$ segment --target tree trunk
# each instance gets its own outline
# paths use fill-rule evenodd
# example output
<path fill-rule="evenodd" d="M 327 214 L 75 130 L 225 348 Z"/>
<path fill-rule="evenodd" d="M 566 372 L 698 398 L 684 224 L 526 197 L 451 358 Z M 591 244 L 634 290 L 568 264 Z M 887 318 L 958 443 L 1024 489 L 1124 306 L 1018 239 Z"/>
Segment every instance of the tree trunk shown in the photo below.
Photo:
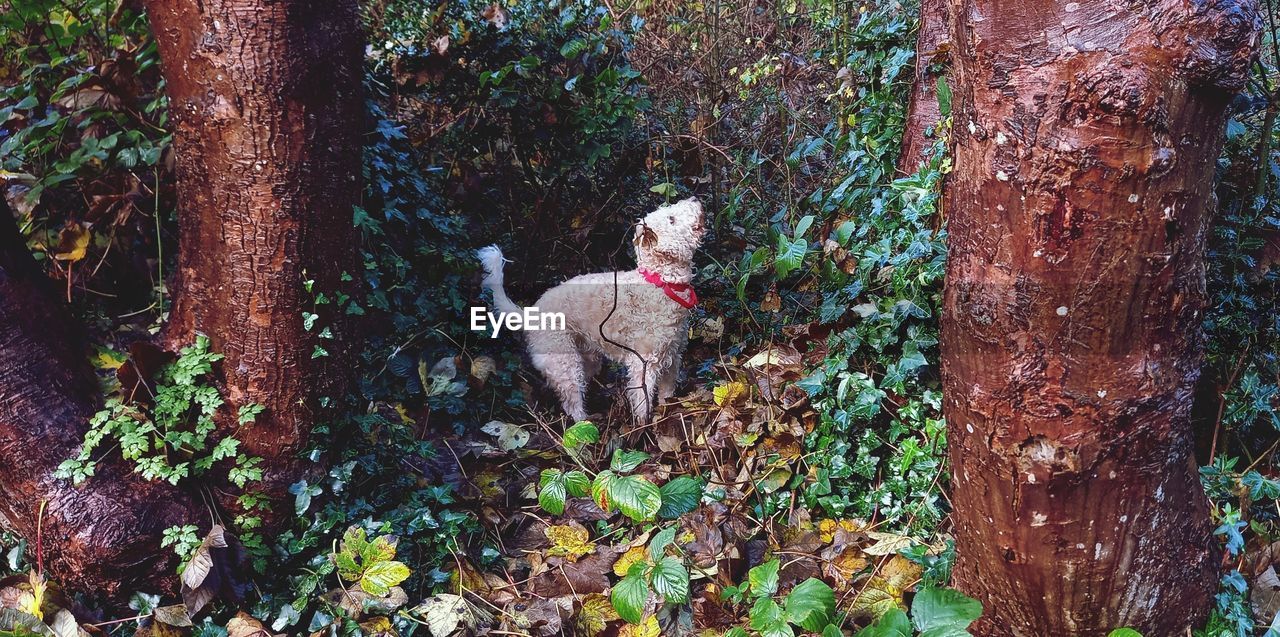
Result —
<path fill-rule="evenodd" d="M 985 604 L 979 635 L 1105 635 L 1108 630 L 1128 625 L 1152 636 L 1181 635 L 1205 616 L 1216 583 L 1219 557 L 1192 453 L 1189 412 L 1201 357 L 1199 327 L 1204 296 L 1204 245 L 1212 203 L 1212 181 L 1230 94 L 1243 85 L 1259 25 L 1254 0 L 1155 0 L 1138 4 L 1061 0 L 952 0 L 955 166 L 947 193 L 949 256 L 943 315 L 942 366 L 953 483 L 957 586 Z"/>
<path fill-rule="evenodd" d="M 920 0 L 920 23 L 917 38 L 915 66 L 912 88 L 897 169 L 902 174 L 912 174 L 918 170 L 922 162 L 928 158 L 935 138 L 926 136 L 926 132 L 937 125 L 942 117 L 937 92 L 937 82 L 939 77 L 932 69 L 935 63 L 945 62 L 949 56 L 949 22 L 947 0 Z"/>
<path fill-rule="evenodd" d="M 118 462 L 100 462 L 97 473 L 78 488 L 52 476 L 59 464 L 77 453 L 91 415 L 99 408 L 101 391 L 90 367 L 79 328 L 30 255 L 6 204 L 0 199 L 0 513 L 6 525 L 28 540 L 27 558 L 31 562 L 42 561 L 53 579 L 64 586 L 116 599 L 138 590 L 156 590 L 173 581 L 177 558 L 159 545 L 164 528 L 208 516 L 188 494 L 166 484 L 144 481 Z"/>
<path fill-rule="evenodd" d="M 314 280 L 313 292 L 333 300 L 344 287 L 342 274 L 360 275 L 352 207 L 358 200 L 364 105 L 362 94 L 363 35 L 356 0 L 148 0 L 146 9 L 159 45 L 175 137 L 180 208 L 179 262 L 176 297 L 165 336 L 171 349 L 191 342 L 196 332 L 209 336 L 213 350 L 226 355 L 222 365 L 228 409 L 219 429 L 240 439 L 242 452 L 265 459 L 266 481 L 253 487 L 276 499 L 313 464 L 299 459 L 314 423 L 326 416 L 326 406 L 343 400 L 351 365 L 343 347 L 343 313 L 336 302 L 317 306 L 303 282 Z M 255 402 L 267 408 L 252 426 L 238 427 L 235 410 Z M 321 315 L 308 330 L 303 312 Z"/>

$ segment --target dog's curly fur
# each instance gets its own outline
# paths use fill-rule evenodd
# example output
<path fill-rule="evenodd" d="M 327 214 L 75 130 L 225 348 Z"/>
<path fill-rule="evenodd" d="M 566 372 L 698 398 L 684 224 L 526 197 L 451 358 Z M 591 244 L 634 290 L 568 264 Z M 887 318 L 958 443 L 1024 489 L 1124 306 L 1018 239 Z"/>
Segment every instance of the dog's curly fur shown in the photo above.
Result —
<path fill-rule="evenodd" d="M 540 312 L 559 312 L 565 315 L 565 330 L 524 332 L 532 361 L 556 392 L 566 413 L 575 420 L 585 420 L 584 396 L 588 380 L 597 374 L 605 357 L 626 367 L 628 380 L 627 395 L 636 424 L 647 422 L 655 401 L 673 396 L 682 353 L 686 345 L 690 310 L 668 297 L 661 287 L 646 282 L 639 269 L 659 274 L 668 284 L 690 283 L 693 274 L 692 261 L 704 233 L 702 205 L 692 198 L 655 209 L 636 225 L 634 239 L 638 269 L 581 275 L 546 291 L 535 304 Z M 505 293 L 503 282 L 503 255 L 496 245 L 477 252 L 486 273 L 482 285 L 492 293 L 497 310 L 508 313 L 523 311 Z"/>

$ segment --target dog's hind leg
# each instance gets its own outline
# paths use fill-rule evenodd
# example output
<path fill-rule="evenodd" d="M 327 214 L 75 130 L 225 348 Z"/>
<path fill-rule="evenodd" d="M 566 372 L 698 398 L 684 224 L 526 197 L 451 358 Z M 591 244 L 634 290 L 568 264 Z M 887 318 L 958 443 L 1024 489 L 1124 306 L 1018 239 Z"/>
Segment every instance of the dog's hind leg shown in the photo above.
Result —
<path fill-rule="evenodd" d="M 658 384 L 660 373 L 660 364 L 656 362 L 646 362 L 632 355 L 627 362 L 628 385 L 626 389 L 628 399 L 630 404 L 635 425 L 639 426 L 648 422 L 658 388 Z"/>
<path fill-rule="evenodd" d="M 587 416 L 584 406 L 584 394 L 586 386 L 586 376 L 582 356 L 574 344 L 572 336 L 566 332 L 549 331 L 545 332 L 529 332 L 529 348 L 533 365 L 539 370 L 560 399 L 564 411 L 575 421 L 586 420 Z"/>

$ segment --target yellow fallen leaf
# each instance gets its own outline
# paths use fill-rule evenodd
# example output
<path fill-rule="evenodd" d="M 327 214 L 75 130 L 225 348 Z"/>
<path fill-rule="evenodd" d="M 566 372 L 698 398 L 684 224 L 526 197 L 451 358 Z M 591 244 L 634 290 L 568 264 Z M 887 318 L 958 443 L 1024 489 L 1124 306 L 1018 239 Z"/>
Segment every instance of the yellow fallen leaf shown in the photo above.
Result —
<path fill-rule="evenodd" d="M 749 387 L 744 383 L 735 381 L 726 384 L 717 386 L 713 390 L 713 397 L 714 403 L 718 406 L 722 406 L 727 403 L 731 403 L 741 396 L 745 395 Z"/>
<path fill-rule="evenodd" d="M 583 598 L 582 607 L 576 619 L 577 626 L 579 633 L 589 637 L 595 637 L 605 631 L 610 623 L 620 619 L 609 598 L 602 594 L 592 593 Z"/>
<path fill-rule="evenodd" d="M 620 577 L 625 577 L 633 564 L 643 561 L 648 553 L 644 546 L 635 546 L 626 551 L 613 565 L 614 574 Z"/>
<path fill-rule="evenodd" d="M 627 624 L 623 626 L 619 632 L 619 637 L 659 637 L 661 633 L 659 624 L 656 615 L 649 615 L 642 620 L 640 624 Z"/>
<path fill-rule="evenodd" d="M 553 525 L 544 529 L 545 536 L 552 542 L 552 546 L 547 550 L 547 555 L 563 557 L 572 562 L 594 550 L 595 546 L 589 539 L 589 533 L 585 527 L 575 522 L 563 525 Z"/>
<path fill-rule="evenodd" d="M 899 555 L 895 555 L 881 568 L 878 574 L 895 587 L 905 590 L 910 589 L 920 578 L 922 574 L 922 568 L 917 564 Z"/>
<path fill-rule="evenodd" d="M 74 222 L 66 225 L 59 233 L 59 242 L 53 254 L 55 260 L 75 262 L 81 260 L 86 256 L 91 237 L 90 230 L 83 224 Z"/>

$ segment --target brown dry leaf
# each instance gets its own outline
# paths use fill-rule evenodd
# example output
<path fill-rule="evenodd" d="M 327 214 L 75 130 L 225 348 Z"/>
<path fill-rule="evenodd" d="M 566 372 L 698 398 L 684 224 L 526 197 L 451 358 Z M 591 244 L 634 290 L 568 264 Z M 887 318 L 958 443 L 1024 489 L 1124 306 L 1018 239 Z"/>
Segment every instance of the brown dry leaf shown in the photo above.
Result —
<path fill-rule="evenodd" d="M 490 4 L 482 13 L 481 17 L 499 30 L 503 30 L 509 22 L 509 12 L 498 3 Z"/>
<path fill-rule="evenodd" d="M 263 624 L 251 616 L 241 610 L 227 623 L 226 628 L 229 637 L 273 637 L 272 633 L 267 630 Z"/>
<path fill-rule="evenodd" d="M 359 624 L 362 634 L 367 637 L 398 637 L 398 633 L 386 616 L 377 616 Z"/>
<path fill-rule="evenodd" d="M 492 357 L 485 355 L 481 355 L 472 359 L 470 375 L 478 381 L 481 386 L 485 383 L 490 376 L 496 371 L 497 365 L 495 361 Z"/>
<path fill-rule="evenodd" d="M 184 604 L 177 604 L 175 605 L 165 606 L 156 608 L 153 612 L 153 619 L 158 622 L 174 627 L 192 627 L 193 623 L 187 608 Z"/>
<path fill-rule="evenodd" d="M 81 260 L 86 256 L 92 233 L 86 225 L 78 222 L 70 222 L 60 230 L 58 244 L 53 252 L 53 256 L 56 260 L 74 262 Z"/>
<path fill-rule="evenodd" d="M 775 284 L 766 293 L 760 303 L 760 310 L 767 312 L 776 312 L 780 311 L 781 307 L 780 297 L 778 293 Z"/>
<path fill-rule="evenodd" d="M 575 562 L 568 562 L 549 569 L 530 580 L 527 591 L 541 597 L 558 597 L 568 595 L 584 595 L 592 593 L 602 593 L 609 588 L 611 568 L 617 557 L 617 553 L 607 549 L 597 549 L 595 552 Z"/>
<path fill-rule="evenodd" d="M 866 535 L 876 543 L 863 550 L 867 555 L 880 556 L 896 554 L 901 550 L 909 548 L 913 545 L 914 541 L 911 537 L 888 533 L 869 531 Z"/>
<path fill-rule="evenodd" d="M 620 619 L 608 597 L 602 594 L 594 593 L 583 597 L 582 606 L 576 618 L 576 627 L 579 633 L 589 637 L 595 637 L 606 630 L 608 624 Z"/>
<path fill-rule="evenodd" d="M 547 556 L 562 557 L 574 563 L 579 558 L 595 550 L 595 544 L 589 540 L 589 531 L 579 523 L 570 520 L 569 524 L 548 526 L 543 532 L 553 545 L 547 550 Z"/>

